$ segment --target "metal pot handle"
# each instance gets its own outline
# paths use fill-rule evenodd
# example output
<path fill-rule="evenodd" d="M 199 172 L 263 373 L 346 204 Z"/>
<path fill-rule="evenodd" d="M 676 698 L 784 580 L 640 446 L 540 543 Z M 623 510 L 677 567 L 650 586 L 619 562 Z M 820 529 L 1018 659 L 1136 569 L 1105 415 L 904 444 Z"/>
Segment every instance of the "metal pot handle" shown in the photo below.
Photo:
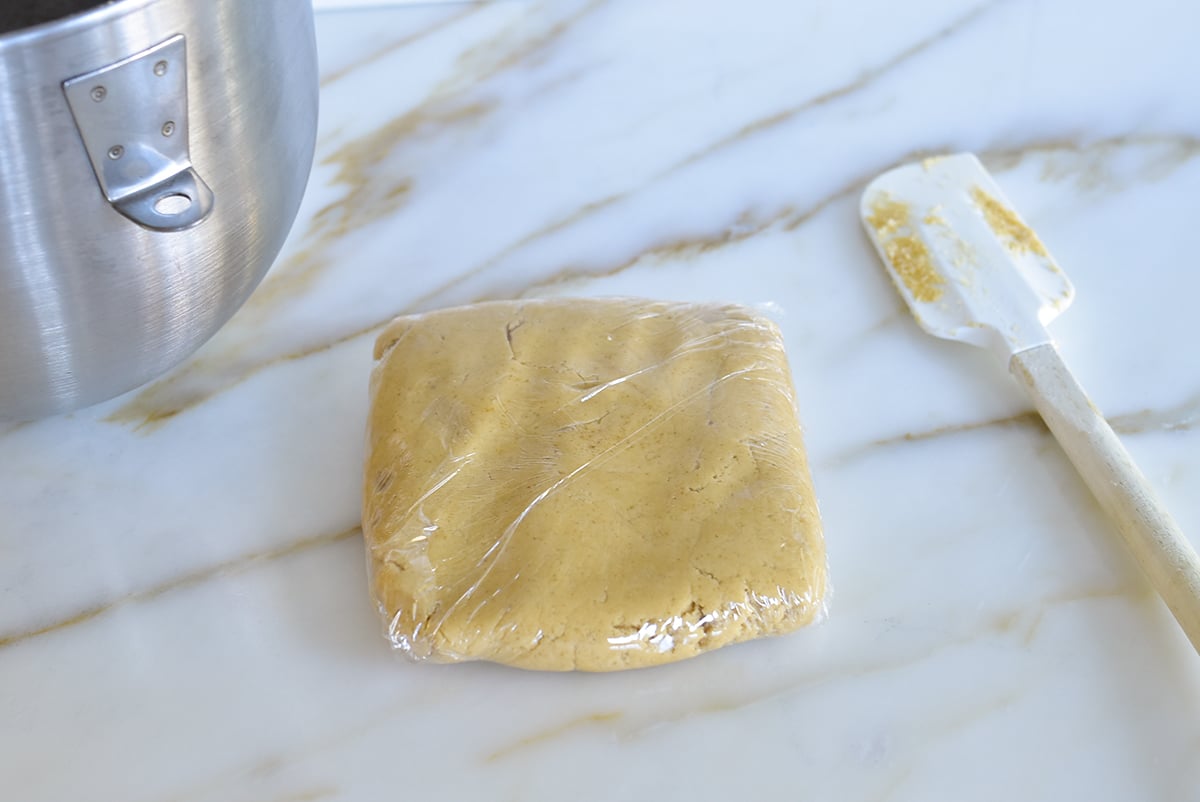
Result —
<path fill-rule="evenodd" d="M 103 194 L 117 211 L 140 225 L 155 231 L 178 231 L 192 227 L 205 219 L 214 205 L 214 194 L 192 167 L 188 145 L 188 110 L 185 37 L 180 33 L 138 54 L 63 82 L 63 90 Z"/>

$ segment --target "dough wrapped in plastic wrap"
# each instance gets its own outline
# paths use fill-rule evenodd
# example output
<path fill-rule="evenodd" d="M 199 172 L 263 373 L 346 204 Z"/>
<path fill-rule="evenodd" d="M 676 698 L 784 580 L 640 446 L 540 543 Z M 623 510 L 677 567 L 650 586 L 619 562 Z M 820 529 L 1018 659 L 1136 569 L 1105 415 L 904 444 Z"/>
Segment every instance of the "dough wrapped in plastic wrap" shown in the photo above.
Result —
<path fill-rule="evenodd" d="M 378 338 L 371 387 L 363 519 L 374 593 L 393 644 L 414 658 L 442 661 L 489 660 L 530 669 L 604 671 L 665 663 L 742 640 L 791 631 L 811 622 L 823 612 L 827 561 L 782 340 L 775 324 L 745 308 L 731 305 L 666 303 L 620 298 L 491 302 L 396 319 Z"/>

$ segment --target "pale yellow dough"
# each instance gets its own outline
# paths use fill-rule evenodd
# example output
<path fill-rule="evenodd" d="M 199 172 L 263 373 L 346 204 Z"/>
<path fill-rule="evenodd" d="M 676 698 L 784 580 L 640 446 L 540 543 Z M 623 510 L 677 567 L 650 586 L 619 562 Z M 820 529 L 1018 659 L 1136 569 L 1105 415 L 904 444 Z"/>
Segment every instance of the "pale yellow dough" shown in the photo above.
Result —
<path fill-rule="evenodd" d="M 605 671 L 666 663 L 741 640 L 793 630 L 812 621 L 823 605 L 826 559 L 786 358 L 777 327 L 741 306 L 666 304 L 630 299 L 563 299 L 488 303 L 396 319 L 378 339 L 369 423 L 363 518 L 376 598 L 388 621 L 391 640 L 415 657 L 446 661 L 483 659 L 531 669 Z"/>

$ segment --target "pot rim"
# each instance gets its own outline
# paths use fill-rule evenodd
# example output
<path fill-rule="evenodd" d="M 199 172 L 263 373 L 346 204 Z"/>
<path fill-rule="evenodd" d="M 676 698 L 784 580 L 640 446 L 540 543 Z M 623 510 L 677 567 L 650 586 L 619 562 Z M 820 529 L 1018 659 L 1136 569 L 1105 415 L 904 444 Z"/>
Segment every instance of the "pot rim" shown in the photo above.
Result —
<path fill-rule="evenodd" d="M 0 34 L 0 56 L 8 50 L 23 47 L 35 42 L 42 42 L 68 36 L 80 30 L 107 23 L 114 19 L 136 12 L 163 0 L 113 0 L 86 10 L 66 15 L 57 19 Z"/>

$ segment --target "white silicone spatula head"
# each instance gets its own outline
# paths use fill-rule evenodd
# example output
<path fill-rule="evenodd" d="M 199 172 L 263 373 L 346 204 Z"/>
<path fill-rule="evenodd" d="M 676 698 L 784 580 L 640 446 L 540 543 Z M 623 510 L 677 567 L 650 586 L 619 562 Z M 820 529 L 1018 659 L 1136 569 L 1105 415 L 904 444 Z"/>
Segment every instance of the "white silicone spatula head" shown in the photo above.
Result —
<path fill-rule="evenodd" d="M 935 336 L 989 347 L 1000 354 L 1128 545 L 1144 573 L 1167 604 L 1195 648 L 1200 652 L 1200 557 L 1169 514 L 1097 408 L 1071 374 L 1044 328 L 1073 299 L 1073 288 L 1036 235 L 1016 213 L 976 157 L 968 154 L 934 159 L 889 171 L 870 184 L 862 196 L 862 219 L 886 267 L 920 325 Z"/>
<path fill-rule="evenodd" d="M 992 348 L 1006 355 L 1050 340 L 1043 327 L 1070 304 L 1075 290 L 1031 228 L 1017 215 L 993 179 L 974 155 L 962 154 L 925 160 L 894 169 L 873 180 L 862 197 L 861 215 L 868 233 L 889 272 L 920 325 L 935 336 Z"/>

